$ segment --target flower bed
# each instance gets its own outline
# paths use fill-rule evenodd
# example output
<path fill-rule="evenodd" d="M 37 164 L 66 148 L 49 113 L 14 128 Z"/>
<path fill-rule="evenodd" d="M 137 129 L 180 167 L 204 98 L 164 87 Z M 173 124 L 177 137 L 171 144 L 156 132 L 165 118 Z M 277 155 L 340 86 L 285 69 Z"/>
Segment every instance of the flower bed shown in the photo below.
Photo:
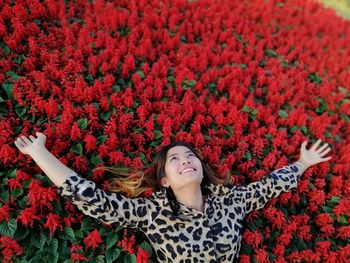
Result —
<path fill-rule="evenodd" d="M 192 143 L 202 151 L 207 161 L 218 166 L 218 175 L 231 170 L 237 184 L 246 184 L 260 179 L 269 172 L 296 160 L 302 140 L 319 138 L 331 144 L 333 159 L 308 169 L 303 176 L 296 192 L 282 194 L 263 209 L 248 215 L 240 258 L 240 262 L 301 262 L 345 262 L 350 259 L 350 134 L 349 49 L 350 24 L 316 3 L 304 1 L 220 1 L 216 0 L 186 1 L 97 1 L 12 1 L 6 0 L 0 3 L 0 128 L 1 199 L 0 216 L 0 250 L 2 261 L 63 262 L 86 260 L 90 262 L 147 262 L 154 259 L 150 246 L 140 233 L 120 228 L 114 229 L 85 216 L 56 193 L 56 189 L 30 158 L 19 153 L 12 141 L 20 134 L 29 135 L 41 130 L 48 138 L 46 147 L 72 169 L 106 188 L 105 175 L 99 171 L 91 174 L 93 167 L 104 165 L 121 165 L 138 167 L 149 165 L 156 149 L 174 138 Z"/>

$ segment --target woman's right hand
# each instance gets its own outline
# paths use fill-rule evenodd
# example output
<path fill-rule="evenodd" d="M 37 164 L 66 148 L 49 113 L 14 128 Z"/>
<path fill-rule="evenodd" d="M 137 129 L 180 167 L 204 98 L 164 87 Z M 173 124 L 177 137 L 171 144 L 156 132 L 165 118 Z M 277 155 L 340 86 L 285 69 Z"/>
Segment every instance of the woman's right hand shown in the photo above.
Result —
<path fill-rule="evenodd" d="M 28 139 L 26 136 L 21 136 L 16 139 L 14 143 L 15 143 L 16 147 L 24 154 L 30 155 L 34 152 L 41 149 L 45 148 L 46 137 L 43 133 L 37 132 L 36 131 L 37 138 L 31 135 L 30 135 Z"/>

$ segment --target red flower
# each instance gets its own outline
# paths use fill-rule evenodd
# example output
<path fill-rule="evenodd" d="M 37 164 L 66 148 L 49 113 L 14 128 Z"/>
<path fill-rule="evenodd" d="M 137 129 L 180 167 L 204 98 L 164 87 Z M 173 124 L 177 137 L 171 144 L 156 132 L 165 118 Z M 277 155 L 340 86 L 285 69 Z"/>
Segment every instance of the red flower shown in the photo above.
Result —
<path fill-rule="evenodd" d="M 11 210 L 8 204 L 6 204 L 1 207 L 0 208 L 0 222 L 4 220 L 9 221 L 10 219 L 11 213 L 10 215 L 10 210 Z"/>
<path fill-rule="evenodd" d="M 70 250 L 71 251 L 71 255 L 70 260 L 74 262 L 78 261 L 79 262 L 81 260 L 87 261 L 89 259 L 87 258 L 80 253 L 84 252 L 82 250 L 82 246 L 78 245 L 74 243 L 72 243 L 72 246 Z"/>
<path fill-rule="evenodd" d="M 15 256 L 19 256 L 23 254 L 23 250 L 16 241 L 11 238 L 7 236 L 4 236 L 0 238 L 0 248 L 2 248 L 1 254 L 3 255 L 3 262 L 7 262 L 9 263 L 13 262 Z"/>
<path fill-rule="evenodd" d="M 149 261 L 150 256 L 149 255 L 147 251 L 142 249 L 139 247 L 137 251 L 136 258 L 136 262 L 141 263 L 148 263 Z"/>
<path fill-rule="evenodd" d="M 72 140 L 77 140 L 81 138 L 81 133 L 77 122 L 75 122 L 72 127 L 70 135 Z"/>
<path fill-rule="evenodd" d="M 59 228 L 62 230 L 62 225 L 60 223 L 61 219 L 60 216 L 52 213 L 50 213 L 46 218 L 46 223 L 44 224 L 44 228 L 48 228 L 50 231 L 50 236 L 52 236 L 56 229 Z"/>
<path fill-rule="evenodd" d="M 37 211 L 35 208 L 36 207 L 28 207 L 21 211 L 21 212 L 17 219 L 21 221 L 22 224 L 26 226 L 31 225 L 29 226 L 33 227 L 34 221 L 35 220 L 40 220 L 40 218 L 36 215 Z"/>
<path fill-rule="evenodd" d="M 251 246 L 256 250 L 260 245 L 263 239 L 261 234 L 260 234 L 258 230 L 256 230 L 253 232 L 251 232 L 248 228 L 243 235 L 243 241 L 249 245 Z"/>
<path fill-rule="evenodd" d="M 97 229 L 96 229 L 89 234 L 89 235 L 84 238 L 84 242 L 87 249 L 90 248 L 95 249 L 99 246 L 97 245 L 102 242 L 101 236 L 100 235 Z"/>
<path fill-rule="evenodd" d="M 120 241 L 119 239 L 118 244 L 120 246 L 126 251 L 131 254 L 135 254 L 136 251 L 135 246 L 135 236 L 133 235 L 126 237 L 122 240 Z M 127 232 L 127 231 L 125 228 L 124 233 L 125 236 Z"/>
<path fill-rule="evenodd" d="M 344 226 L 340 227 L 337 231 L 338 232 L 337 237 L 341 238 L 343 240 L 349 239 L 350 237 L 350 226 Z"/>

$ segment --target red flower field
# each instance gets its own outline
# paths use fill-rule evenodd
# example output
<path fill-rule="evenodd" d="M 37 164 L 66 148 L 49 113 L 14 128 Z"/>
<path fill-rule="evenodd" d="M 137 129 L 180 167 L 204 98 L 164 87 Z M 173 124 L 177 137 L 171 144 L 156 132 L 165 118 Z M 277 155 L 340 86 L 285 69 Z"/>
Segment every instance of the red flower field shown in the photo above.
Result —
<path fill-rule="evenodd" d="M 313 143 L 317 137 L 331 145 L 331 161 L 313 166 L 304 173 L 297 190 L 274 199 L 264 209 L 251 213 L 247 218 L 239 262 L 350 262 L 350 22 L 336 16 L 334 12 L 315 2 L 302 0 L 278 1 L 203 0 L 199 1 L 120 0 L 116 1 L 92 0 L 59 1 L 51 0 L 5 0 L 0 2 L 0 179 L 0 262 L 154 262 L 155 258 L 149 244 L 141 233 L 121 228 L 114 229 L 82 214 L 76 207 L 58 195 L 55 187 L 31 158 L 20 153 L 13 143 L 17 136 L 35 134 L 38 130 L 47 136 L 47 148 L 73 170 L 105 187 L 107 179 L 102 171 L 92 172 L 93 168 L 100 166 L 132 166 L 138 168 L 149 165 L 157 148 L 175 139 L 190 142 L 201 150 L 206 160 L 216 168 L 219 177 L 230 170 L 236 184 L 244 184 L 261 179 L 270 172 L 298 159 L 300 145 L 305 139 Z"/>

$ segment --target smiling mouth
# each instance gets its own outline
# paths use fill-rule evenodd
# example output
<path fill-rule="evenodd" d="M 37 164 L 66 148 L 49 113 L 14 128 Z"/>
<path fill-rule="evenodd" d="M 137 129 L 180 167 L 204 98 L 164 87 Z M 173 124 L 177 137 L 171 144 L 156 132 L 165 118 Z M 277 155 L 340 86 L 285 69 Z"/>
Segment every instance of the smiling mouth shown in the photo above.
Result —
<path fill-rule="evenodd" d="M 182 174 L 195 171 L 197 170 L 194 168 L 188 168 L 184 169 L 184 170 L 179 173 Z"/>

